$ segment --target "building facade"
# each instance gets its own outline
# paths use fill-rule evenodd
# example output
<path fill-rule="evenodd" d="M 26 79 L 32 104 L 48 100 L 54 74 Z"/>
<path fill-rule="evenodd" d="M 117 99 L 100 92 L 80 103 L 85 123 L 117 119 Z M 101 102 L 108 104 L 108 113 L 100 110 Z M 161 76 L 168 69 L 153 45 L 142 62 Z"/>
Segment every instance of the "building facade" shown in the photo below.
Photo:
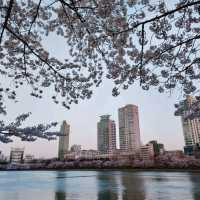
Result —
<path fill-rule="evenodd" d="M 196 144 L 200 144 L 200 118 L 196 118 L 191 120 L 192 119 L 185 119 L 185 115 L 186 116 L 188 111 L 185 111 L 182 117 L 181 118 L 183 130 L 184 138 L 185 142 L 185 146 L 194 146 Z M 196 102 L 196 98 L 191 96 L 187 96 L 185 102 L 188 107 L 192 105 L 192 104 Z"/>
<path fill-rule="evenodd" d="M 152 160 L 153 159 L 155 154 L 154 155 L 154 151 L 153 144 L 149 143 L 145 145 L 140 147 L 140 155 L 143 161 L 144 160 Z"/>
<path fill-rule="evenodd" d="M 103 115 L 97 125 L 97 139 L 98 151 L 101 153 L 112 153 L 116 148 L 116 128 L 115 121 L 114 121 L 110 119 L 110 115 Z"/>
<path fill-rule="evenodd" d="M 59 142 L 58 153 L 58 157 L 61 161 L 62 160 L 65 158 L 65 154 L 67 154 L 69 149 L 69 140 L 70 126 L 66 121 L 62 121 L 64 122 L 62 123 L 60 133 L 61 131 L 62 136 L 59 136 Z"/>
<path fill-rule="evenodd" d="M 28 154 L 26 156 L 25 154 L 24 163 L 30 163 L 35 159 L 34 155 Z"/>
<path fill-rule="evenodd" d="M 95 159 L 99 153 L 97 150 L 93 150 L 92 149 L 88 150 L 82 150 L 80 156 L 81 159 Z"/>
<path fill-rule="evenodd" d="M 6 160 L 5 159 L 5 158 L 2 152 L 0 150 L 0 161 Z"/>
<path fill-rule="evenodd" d="M 118 109 L 118 113 L 119 123 L 119 133 L 120 145 L 120 149 L 124 150 L 125 151 L 131 152 L 139 150 L 139 149 L 141 145 L 140 135 L 139 118 L 138 108 L 136 105 L 132 105 L 130 104 Z"/>
<path fill-rule="evenodd" d="M 67 159 L 65 160 L 71 160 L 84 159 L 89 160 L 98 159 L 99 152 L 96 150 L 95 150 L 89 149 L 91 150 L 86 150 L 74 151 L 70 151 L 70 152 L 66 154 L 65 158 Z"/>
<path fill-rule="evenodd" d="M 72 144 L 70 151 L 73 152 L 80 152 L 81 150 L 81 145 L 74 144 L 73 146 Z"/>
<path fill-rule="evenodd" d="M 161 155 L 164 154 L 165 149 L 164 148 L 164 144 L 159 143 L 155 140 L 151 140 L 153 141 L 148 142 L 154 145 L 153 146 L 155 156 Z"/>
<path fill-rule="evenodd" d="M 23 161 L 24 152 L 24 148 L 11 148 L 10 155 L 10 163 L 17 164 L 24 162 Z"/>

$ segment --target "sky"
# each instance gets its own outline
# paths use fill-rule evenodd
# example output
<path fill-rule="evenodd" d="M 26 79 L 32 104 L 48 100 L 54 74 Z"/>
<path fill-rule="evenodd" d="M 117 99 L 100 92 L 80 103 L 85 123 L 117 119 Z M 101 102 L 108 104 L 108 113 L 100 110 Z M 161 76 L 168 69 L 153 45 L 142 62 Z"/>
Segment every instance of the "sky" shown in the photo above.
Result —
<path fill-rule="evenodd" d="M 112 97 L 112 82 L 106 80 L 99 88 L 94 89 L 94 94 L 91 99 L 82 101 L 77 105 L 73 105 L 69 111 L 60 105 L 53 103 L 51 99 L 47 97 L 40 100 L 29 97 L 30 89 L 25 87 L 18 91 L 19 103 L 7 102 L 7 116 L 0 115 L 0 120 L 2 119 L 8 122 L 12 121 L 17 116 L 22 113 L 32 112 L 31 117 L 23 125 L 35 125 L 39 123 L 49 123 L 54 121 L 59 122 L 57 129 L 58 131 L 63 120 L 66 120 L 70 125 L 70 146 L 74 144 L 78 144 L 82 145 L 82 149 L 97 149 L 97 123 L 101 115 L 107 114 L 111 115 L 111 118 L 116 121 L 117 129 L 117 142 L 118 140 L 118 108 L 119 108 L 127 104 L 136 104 L 139 108 L 139 116 L 140 124 L 141 140 L 144 144 L 151 140 L 158 140 L 158 142 L 164 143 L 167 150 L 182 149 L 184 145 L 184 141 L 180 117 L 175 117 L 174 114 L 175 109 L 174 104 L 181 100 L 179 91 L 174 91 L 171 95 L 167 94 L 160 94 L 154 89 L 147 91 L 142 90 L 139 86 L 135 85 L 131 86 L 128 90 L 124 91 L 117 97 Z M 47 158 L 56 157 L 58 153 L 58 140 L 53 141 L 49 141 L 42 139 L 30 143 L 26 142 L 22 142 L 18 139 L 14 137 L 14 142 L 7 144 L 0 143 L 0 150 L 8 157 L 11 147 L 25 147 L 25 154 L 32 154 L 39 158 L 43 157 Z M 44 45 L 48 48 L 51 54 L 62 59 L 67 57 L 66 50 L 67 47 L 61 39 L 51 36 L 50 40 L 44 41 Z"/>

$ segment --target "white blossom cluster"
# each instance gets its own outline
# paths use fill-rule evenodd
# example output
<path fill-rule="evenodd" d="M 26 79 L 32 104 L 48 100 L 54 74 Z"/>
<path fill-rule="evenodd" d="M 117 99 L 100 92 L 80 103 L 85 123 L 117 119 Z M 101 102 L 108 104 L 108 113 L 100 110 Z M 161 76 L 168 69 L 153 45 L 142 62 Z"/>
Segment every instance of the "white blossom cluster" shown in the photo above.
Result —
<path fill-rule="evenodd" d="M 71 103 L 77 104 L 80 99 L 86 99 L 91 97 L 94 87 L 98 87 L 105 77 L 114 81 L 113 96 L 120 95 L 120 89 L 126 89 L 137 81 L 145 91 L 152 87 L 156 87 L 159 92 L 170 91 L 177 87 L 186 94 L 190 94 L 198 90 L 200 74 L 200 58 L 199 54 L 200 46 L 200 0 L 181 0 L 169 1 L 141 0 L 55 0 L 50 1 L 38 0 L 0 0 L 0 76 L 6 76 L 12 83 L 10 88 L 5 88 L 2 82 L 0 82 L 0 113 L 6 113 L 5 102 L 7 98 L 16 100 L 17 91 L 24 84 L 29 85 L 32 90 L 30 95 L 37 98 L 42 98 L 45 89 L 52 92 L 52 100 L 56 103 L 60 103 L 69 110 Z M 62 38 L 68 49 L 66 59 L 63 61 L 51 56 L 48 50 L 44 48 L 43 42 L 51 34 L 55 34 Z"/>
<path fill-rule="evenodd" d="M 200 119 L 200 97 L 198 96 L 194 97 L 192 98 L 194 98 L 193 102 L 188 103 L 187 99 L 179 102 L 178 104 L 175 104 L 176 112 L 175 110 L 175 115 L 178 116 L 182 116 L 184 120 L 189 120 L 187 119 L 191 120 L 196 119 L 194 118 Z"/>

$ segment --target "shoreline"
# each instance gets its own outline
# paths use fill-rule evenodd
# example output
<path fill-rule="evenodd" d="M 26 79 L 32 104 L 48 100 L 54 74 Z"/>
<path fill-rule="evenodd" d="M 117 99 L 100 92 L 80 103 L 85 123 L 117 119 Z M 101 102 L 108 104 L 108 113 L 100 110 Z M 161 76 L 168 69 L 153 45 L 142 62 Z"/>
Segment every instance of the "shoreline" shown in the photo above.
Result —
<path fill-rule="evenodd" d="M 183 172 L 196 173 L 200 173 L 200 169 L 194 169 L 188 168 L 183 169 L 175 168 L 127 168 L 124 167 L 120 168 L 70 168 L 62 169 L 64 168 L 52 169 L 0 169 L 0 172 L 7 172 L 26 171 L 124 171 L 143 172 L 147 171 L 148 172 Z"/>

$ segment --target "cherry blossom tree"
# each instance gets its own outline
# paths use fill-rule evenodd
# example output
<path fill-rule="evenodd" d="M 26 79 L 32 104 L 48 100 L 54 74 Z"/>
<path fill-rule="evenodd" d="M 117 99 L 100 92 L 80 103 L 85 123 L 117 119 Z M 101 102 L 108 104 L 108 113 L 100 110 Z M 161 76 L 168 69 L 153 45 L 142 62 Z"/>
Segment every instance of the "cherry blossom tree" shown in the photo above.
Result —
<path fill-rule="evenodd" d="M 7 125 L 5 125 L 3 121 L 0 121 L 0 141 L 4 143 L 8 143 L 13 141 L 11 137 L 13 136 L 21 138 L 22 141 L 28 141 L 32 142 L 36 140 L 38 137 L 50 140 L 52 140 L 56 138 L 55 136 L 57 136 L 61 134 L 58 132 L 47 131 L 51 128 L 56 126 L 57 124 L 58 123 L 53 123 L 46 125 L 40 124 L 36 126 L 28 127 L 24 128 L 20 128 L 22 124 L 22 122 L 28 118 L 31 113 L 26 113 L 28 114 L 23 114 L 17 117 L 15 121 Z"/>
<path fill-rule="evenodd" d="M 186 94 L 191 94 L 199 91 L 200 67 L 200 58 L 199 54 L 200 46 L 200 0 L 165 0 L 158 1 L 150 0 L 49 0 L 0 0 L 0 74 L 12 83 L 10 87 L 5 87 L 2 81 L 0 81 L 0 114 L 6 114 L 6 99 L 16 100 L 18 89 L 25 85 L 31 88 L 30 95 L 36 98 L 42 98 L 46 89 L 52 92 L 52 100 L 56 103 L 60 103 L 69 110 L 71 103 L 77 104 L 80 100 L 90 98 L 93 90 L 101 84 L 105 77 L 112 80 L 115 84 L 112 92 L 113 96 L 119 95 L 122 89 L 126 89 L 133 84 L 139 84 L 144 91 L 154 87 L 160 92 L 179 90 Z M 52 34 L 62 39 L 67 47 L 66 57 L 64 61 L 52 56 L 44 46 L 44 40 L 50 38 Z M 0 131 L 0 141 L 6 136 Z M 6 125 L 1 125 L 3 130 Z"/>

